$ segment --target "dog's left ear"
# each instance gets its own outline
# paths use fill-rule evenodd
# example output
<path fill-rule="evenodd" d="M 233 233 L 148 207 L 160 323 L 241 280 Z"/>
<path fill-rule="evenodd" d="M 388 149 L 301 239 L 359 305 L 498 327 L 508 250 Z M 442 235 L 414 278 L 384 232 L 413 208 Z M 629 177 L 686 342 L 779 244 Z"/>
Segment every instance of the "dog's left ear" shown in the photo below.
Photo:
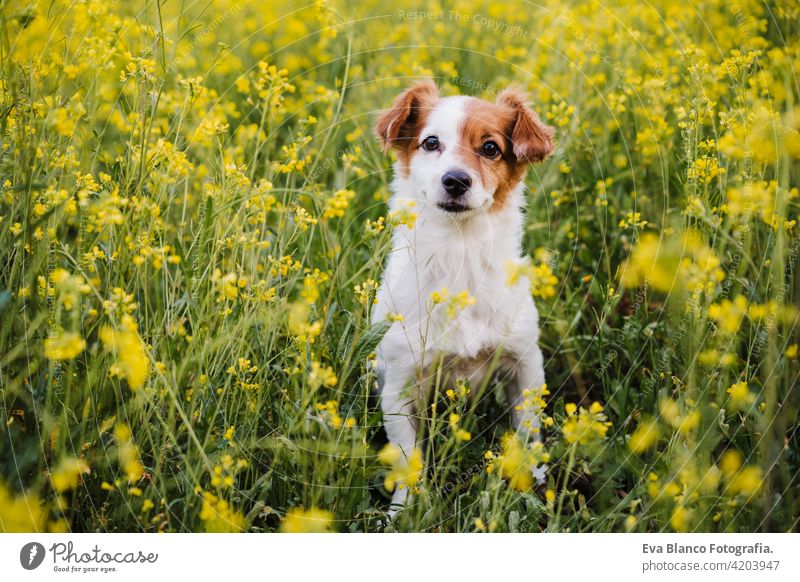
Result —
<path fill-rule="evenodd" d="M 516 88 L 509 88 L 500 93 L 496 99 L 496 103 L 515 109 L 516 115 L 514 125 L 510 132 L 510 137 L 514 154 L 518 160 L 530 163 L 543 161 L 551 153 L 555 147 L 553 128 L 542 123 L 537 114 L 531 110 L 527 103 L 527 95 Z"/>

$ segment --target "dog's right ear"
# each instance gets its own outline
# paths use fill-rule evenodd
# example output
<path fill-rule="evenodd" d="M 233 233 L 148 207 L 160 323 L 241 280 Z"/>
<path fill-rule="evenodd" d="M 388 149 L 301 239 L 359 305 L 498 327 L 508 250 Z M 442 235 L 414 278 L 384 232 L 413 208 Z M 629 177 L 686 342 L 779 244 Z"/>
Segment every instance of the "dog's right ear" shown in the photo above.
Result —
<path fill-rule="evenodd" d="M 417 83 L 395 98 L 391 108 L 382 112 L 376 124 L 376 131 L 381 142 L 381 147 L 385 153 L 391 147 L 403 147 L 407 141 L 414 137 L 414 127 L 424 113 L 431 110 L 438 98 L 438 90 L 434 82 L 430 79 L 426 79 Z"/>

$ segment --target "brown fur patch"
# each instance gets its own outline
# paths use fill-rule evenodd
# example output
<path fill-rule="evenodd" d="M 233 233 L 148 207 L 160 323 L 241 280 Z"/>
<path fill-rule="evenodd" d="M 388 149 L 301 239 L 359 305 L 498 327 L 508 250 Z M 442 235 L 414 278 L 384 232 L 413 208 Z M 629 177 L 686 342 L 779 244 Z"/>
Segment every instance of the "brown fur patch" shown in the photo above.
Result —
<path fill-rule="evenodd" d="M 395 98 L 391 108 L 381 113 L 376 125 L 376 131 L 385 152 L 392 147 L 397 153 L 406 172 L 411 158 L 418 146 L 419 134 L 424 126 L 427 116 L 435 107 L 438 100 L 438 90 L 433 80 L 427 79 L 416 84 Z"/>
<path fill-rule="evenodd" d="M 464 120 L 459 130 L 460 147 L 459 156 L 479 177 L 484 186 L 494 188 L 492 210 L 499 210 L 506 202 L 510 193 L 524 175 L 525 163 L 519 163 L 514 154 L 510 139 L 510 132 L 516 117 L 515 111 L 511 108 L 472 98 L 466 103 Z M 502 151 L 496 159 L 488 159 L 480 153 L 481 146 L 488 141 L 495 141 Z"/>
<path fill-rule="evenodd" d="M 528 164 L 543 160 L 553 150 L 553 129 L 541 123 L 538 117 L 526 104 L 526 96 L 515 89 L 508 89 L 499 95 L 495 104 L 472 97 L 467 103 L 464 121 L 460 129 L 461 157 L 480 177 L 484 185 L 494 185 L 492 210 L 497 211 L 503 207 L 513 190 L 524 176 Z M 489 140 L 497 142 L 502 152 L 496 159 L 489 159 L 480 154 L 480 147 Z"/>

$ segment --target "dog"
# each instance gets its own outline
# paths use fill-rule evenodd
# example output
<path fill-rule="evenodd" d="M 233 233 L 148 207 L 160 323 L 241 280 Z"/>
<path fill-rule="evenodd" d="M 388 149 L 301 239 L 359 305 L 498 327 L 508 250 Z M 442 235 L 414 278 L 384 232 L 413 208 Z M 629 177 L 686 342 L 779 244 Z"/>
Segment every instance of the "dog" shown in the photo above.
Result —
<path fill-rule="evenodd" d="M 530 290 L 530 281 L 524 276 L 508 286 L 508 262 L 520 262 L 525 191 L 524 178 L 529 165 L 543 160 L 554 150 L 554 130 L 544 124 L 528 105 L 526 95 L 516 88 L 505 89 L 491 102 L 468 96 L 441 97 L 435 83 L 429 79 L 416 83 L 397 97 L 389 109 L 381 112 L 375 128 L 385 154 L 391 149 L 397 152 L 389 211 L 414 211 L 416 221 L 395 227 L 392 248 L 376 296 L 372 322 L 393 321 L 377 348 L 377 372 L 384 423 L 388 439 L 409 459 L 417 444 L 420 415 L 430 397 L 430 376 L 436 362 L 449 361 L 453 374 L 473 385 L 482 381 L 493 360 L 507 377 L 506 387 L 514 428 L 532 441 L 538 440 L 539 416 L 519 406 L 527 389 L 541 389 L 545 381 L 542 353 L 538 345 L 539 317 Z M 405 507 L 409 487 L 397 486 L 392 497 L 391 515 Z M 462 295 L 458 307 L 441 299 L 445 289 Z"/>

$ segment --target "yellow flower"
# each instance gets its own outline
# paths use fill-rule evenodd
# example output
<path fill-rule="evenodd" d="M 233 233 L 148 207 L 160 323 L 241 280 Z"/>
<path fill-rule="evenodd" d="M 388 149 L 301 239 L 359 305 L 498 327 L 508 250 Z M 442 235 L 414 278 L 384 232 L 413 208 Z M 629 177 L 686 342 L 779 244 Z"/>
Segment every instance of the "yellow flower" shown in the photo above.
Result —
<path fill-rule="evenodd" d="M 648 221 L 641 219 L 641 213 L 637 212 L 627 212 L 624 218 L 619 222 L 618 226 L 625 229 L 629 228 L 636 229 L 640 229 L 644 228 L 648 225 Z"/>
<path fill-rule="evenodd" d="M 350 202 L 355 196 L 355 192 L 352 190 L 339 190 L 333 194 L 333 196 L 326 201 L 326 206 L 323 212 L 323 219 L 329 219 L 339 217 L 343 217 Z"/>
<path fill-rule="evenodd" d="M 431 300 L 434 304 L 440 304 L 445 302 L 447 298 L 448 293 L 448 289 L 444 286 L 442 289 L 433 291 L 430 296 Z"/>
<path fill-rule="evenodd" d="M 324 386 L 329 387 L 333 387 L 337 385 L 338 379 L 332 367 L 328 366 L 323 367 L 318 361 L 312 361 L 312 365 L 308 380 L 311 385 L 315 387 Z"/>
<path fill-rule="evenodd" d="M 71 311 L 79 301 L 80 294 L 87 294 L 91 292 L 91 288 L 80 275 L 72 276 L 64 269 L 55 269 L 50 275 L 49 278 L 56 288 L 58 293 L 58 301 L 66 310 Z"/>
<path fill-rule="evenodd" d="M 506 284 L 510 287 L 514 286 L 519 281 L 520 277 L 528 275 L 529 266 L 523 263 L 515 261 L 506 261 L 505 266 L 507 277 Z"/>
<path fill-rule="evenodd" d="M 45 531 L 46 513 L 39 498 L 32 494 L 22 493 L 18 495 L 14 495 L 6 489 L 4 484 L 0 481 L 0 533 L 41 533 Z"/>
<path fill-rule="evenodd" d="M 724 452 L 720 459 L 719 466 L 724 474 L 729 477 L 736 473 L 741 466 L 742 462 L 741 454 L 737 451 L 732 449 Z"/>
<path fill-rule="evenodd" d="M 699 426 L 701 415 L 699 411 L 694 410 L 682 418 L 677 427 L 678 431 L 683 435 L 686 436 Z"/>
<path fill-rule="evenodd" d="M 553 298 L 556 294 L 556 286 L 558 283 L 558 278 L 554 275 L 548 262 L 543 261 L 538 265 L 529 265 L 527 259 L 523 261 L 508 261 L 504 264 L 507 276 L 506 283 L 509 287 L 513 287 L 523 277 L 529 280 L 532 295 L 546 299 Z M 537 253 L 541 258 L 548 259 L 547 253 Z"/>
<path fill-rule="evenodd" d="M 84 350 L 86 344 L 83 338 L 78 333 L 72 332 L 62 332 L 55 333 L 55 334 L 44 340 L 44 353 L 47 358 L 53 360 L 68 360 L 73 359 Z"/>
<path fill-rule="evenodd" d="M 332 531 L 333 514 L 329 511 L 315 508 L 305 509 L 301 507 L 289 509 L 281 525 L 280 532 L 287 533 L 324 533 Z"/>
<path fill-rule="evenodd" d="M 692 164 L 688 171 L 688 179 L 699 182 L 703 184 L 709 184 L 715 178 L 721 174 L 725 174 L 725 168 L 719 166 L 719 158 L 716 156 L 705 155 L 696 159 Z"/>
<path fill-rule="evenodd" d="M 312 275 L 304 277 L 303 288 L 300 292 L 300 296 L 309 304 L 313 304 L 320 298 L 320 291 L 316 280 Z"/>
<path fill-rule="evenodd" d="M 292 206 L 292 214 L 298 228 L 302 231 L 306 231 L 312 226 L 318 224 L 318 219 L 309 214 L 309 212 L 299 205 Z"/>
<path fill-rule="evenodd" d="M 721 457 L 719 463 L 719 467 L 725 477 L 727 484 L 724 493 L 732 497 L 742 495 L 748 500 L 760 491 L 762 484 L 762 476 L 760 468 L 755 466 L 742 466 L 743 461 L 741 454 L 736 450 L 731 449 L 726 451 Z"/>
<path fill-rule="evenodd" d="M 380 463 L 388 466 L 392 466 L 400 461 L 402 454 L 402 450 L 398 446 L 388 443 L 379 451 L 377 456 Z"/>
<path fill-rule="evenodd" d="M 447 313 L 449 317 L 453 319 L 456 317 L 457 313 L 469 306 L 475 304 L 476 299 L 470 295 L 465 289 L 457 294 L 450 296 L 447 302 Z M 445 296 L 441 297 L 440 300 L 444 301 L 447 291 L 448 290 L 444 289 Z"/>
<path fill-rule="evenodd" d="M 471 434 L 467 431 L 459 427 L 460 418 L 458 414 L 451 413 L 449 417 L 449 424 L 452 430 L 457 441 L 465 442 L 471 440 Z"/>
<path fill-rule="evenodd" d="M 755 395 L 750 392 L 747 382 L 738 382 L 729 387 L 726 391 L 730 396 L 730 402 L 736 409 L 743 410 L 750 408 L 756 399 Z"/>
<path fill-rule="evenodd" d="M 713 304 L 709 307 L 708 312 L 709 316 L 717 322 L 722 332 L 728 335 L 732 335 L 737 332 L 748 312 L 747 305 L 747 300 L 741 295 L 737 295 L 733 301 L 726 299 L 718 304 Z"/>
<path fill-rule="evenodd" d="M 765 223 L 771 224 L 774 214 L 775 206 L 774 201 L 777 182 L 773 181 L 769 182 L 762 181 L 749 183 L 739 187 L 734 187 L 727 190 L 725 209 L 729 215 L 735 218 L 752 216 L 758 214 Z"/>
<path fill-rule="evenodd" d="M 124 377 L 127 381 L 130 388 L 134 390 L 142 388 L 149 374 L 150 362 L 146 353 L 144 344 L 139 336 L 136 323 L 132 316 L 126 314 L 122 318 L 122 325 L 118 330 L 108 326 L 101 327 L 100 338 L 107 350 L 115 355 L 116 363 L 110 371 L 114 374 Z"/>
<path fill-rule="evenodd" d="M 303 279 L 303 288 L 300 292 L 300 296 L 304 299 L 307 304 L 311 305 L 318 301 L 320 297 L 320 286 L 329 280 L 329 275 L 317 269 L 315 269 Z"/>
<path fill-rule="evenodd" d="M 60 492 L 75 488 L 79 484 L 80 473 L 90 473 L 88 465 L 83 460 L 72 457 L 62 459 L 57 468 L 51 472 L 51 482 L 55 491 Z"/>
<path fill-rule="evenodd" d="M 660 408 L 661 418 L 668 424 L 685 436 L 698 427 L 702 418 L 699 410 L 694 410 L 684 416 L 681 413 L 681 409 L 678 403 L 671 399 L 667 398 L 660 401 Z"/>
<path fill-rule="evenodd" d="M 363 284 L 354 286 L 355 295 L 357 299 L 362 305 L 366 305 L 370 302 L 370 298 L 378 288 L 378 283 L 369 277 Z M 373 303 L 377 303 L 377 299 L 373 299 Z"/>
<path fill-rule="evenodd" d="M 455 435 L 456 440 L 464 442 L 471 440 L 471 433 L 463 429 L 460 428 L 455 430 L 454 437 Z"/>
<path fill-rule="evenodd" d="M 378 458 L 381 463 L 390 466 L 390 470 L 385 477 L 384 484 L 385 488 L 389 491 L 393 491 L 396 487 L 413 487 L 421 478 L 423 466 L 422 455 L 421 450 L 415 447 L 407 458 L 406 458 L 399 446 L 389 442 L 378 454 Z"/>
<path fill-rule="evenodd" d="M 212 281 L 218 289 L 219 296 L 217 301 L 231 300 L 236 299 L 239 295 L 238 276 L 236 272 L 231 272 L 224 275 L 217 269 L 212 276 Z"/>
<path fill-rule="evenodd" d="M 19 32 L 14 44 L 15 50 L 12 51 L 12 59 L 19 64 L 27 64 L 31 61 L 37 61 L 44 56 L 45 49 L 48 44 L 48 39 L 56 32 L 50 30 L 50 24 L 45 16 L 33 13 L 31 21 L 26 27 Z"/>
<path fill-rule="evenodd" d="M 287 321 L 289 333 L 296 337 L 302 343 L 308 342 L 313 344 L 316 337 L 319 336 L 322 330 L 322 321 L 309 321 L 312 314 L 309 305 L 301 301 L 296 301 L 288 304 L 287 315 Z"/>
<path fill-rule="evenodd" d="M 677 505 L 673 510 L 670 522 L 671 527 L 677 532 L 688 532 L 691 522 L 692 512 L 682 505 Z"/>
<path fill-rule="evenodd" d="M 550 267 L 546 262 L 533 267 L 531 275 L 532 295 L 546 299 L 550 299 L 556 295 L 556 286 L 558 283 L 558 279 L 553 273 Z"/>
<path fill-rule="evenodd" d="M 132 439 L 132 435 L 128 426 L 124 424 L 118 424 L 115 428 L 114 433 L 119 448 L 118 453 L 118 459 L 121 466 L 129 483 L 138 482 L 144 475 L 144 468 L 141 462 L 138 450 Z"/>
<path fill-rule="evenodd" d="M 375 221 L 368 219 L 365 222 L 364 227 L 365 233 L 369 236 L 373 237 L 378 235 L 384 231 L 386 225 L 386 221 L 385 217 L 381 216 Z"/>
<path fill-rule="evenodd" d="M 639 424 L 637 428 L 631 436 L 628 445 L 631 451 L 635 453 L 642 453 L 652 448 L 657 444 L 660 433 L 658 422 L 654 420 L 648 420 Z"/>
<path fill-rule="evenodd" d="M 578 443 L 582 445 L 590 445 L 604 439 L 611 424 L 603 412 L 603 406 L 597 402 L 593 402 L 588 411 L 582 407 L 578 408 L 574 403 L 569 403 L 565 406 L 568 416 L 562 427 L 562 431 L 564 438 L 568 444 Z"/>
<path fill-rule="evenodd" d="M 760 491 L 762 484 L 762 477 L 760 468 L 755 466 L 746 466 L 736 473 L 736 474 L 730 481 L 726 493 L 733 496 L 742 495 L 749 499 Z"/>
<path fill-rule="evenodd" d="M 404 225 L 409 229 L 413 229 L 416 222 L 417 214 L 411 210 L 416 206 L 416 202 L 413 200 L 402 200 L 398 202 L 398 208 L 390 212 L 388 216 L 390 224 L 394 226 Z"/>
<path fill-rule="evenodd" d="M 704 365 L 710 367 L 718 365 L 721 367 L 728 367 L 733 366 L 736 362 L 736 356 L 730 353 L 721 354 L 717 349 L 711 349 L 701 351 L 698 357 L 699 361 Z"/>
<path fill-rule="evenodd" d="M 209 492 L 204 492 L 203 497 L 203 501 L 199 517 L 205 524 L 206 531 L 210 533 L 234 533 L 243 531 L 246 526 L 246 521 L 243 515 L 228 502 Z"/>
<path fill-rule="evenodd" d="M 523 443 L 515 433 L 508 433 L 502 438 L 500 454 L 494 458 L 492 466 L 497 469 L 500 476 L 508 481 L 510 487 L 521 492 L 529 490 L 533 484 L 533 471 L 539 464 L 549 462 L 549 456 L 544 450 L 542 443 L 537 441 L 528 446 Z"/>
<path fill-rule="evenodd" d="M 680 415 L 680 409 L 678 403 L 671 399 L 667 398 L 660 401 L 660 413 L 662 418 L 669 424 L 675 428 L 679 425 L 681 420 Z"/>
<path fill-rule="evenodd" d="M 652 233 L 645 234 L 636 243 L 630 257 L 622 270 L 621 281 L 627 286 L 636 286 L 645 284 L 663 292 L 687 290 L 694 297 L 705 291 L 713 291 L 726 275 L 721 267 L 721 261 L 703 239 L 699 232 L 690 229 L 680 237 L 666 237 L 662 238 Z"/>
<path fill-rule="evenodd" d="M 798 344 L 790 344 L 785 351 L 785 356 L 789 359 L 796 359 L 798 355 Z"/>

